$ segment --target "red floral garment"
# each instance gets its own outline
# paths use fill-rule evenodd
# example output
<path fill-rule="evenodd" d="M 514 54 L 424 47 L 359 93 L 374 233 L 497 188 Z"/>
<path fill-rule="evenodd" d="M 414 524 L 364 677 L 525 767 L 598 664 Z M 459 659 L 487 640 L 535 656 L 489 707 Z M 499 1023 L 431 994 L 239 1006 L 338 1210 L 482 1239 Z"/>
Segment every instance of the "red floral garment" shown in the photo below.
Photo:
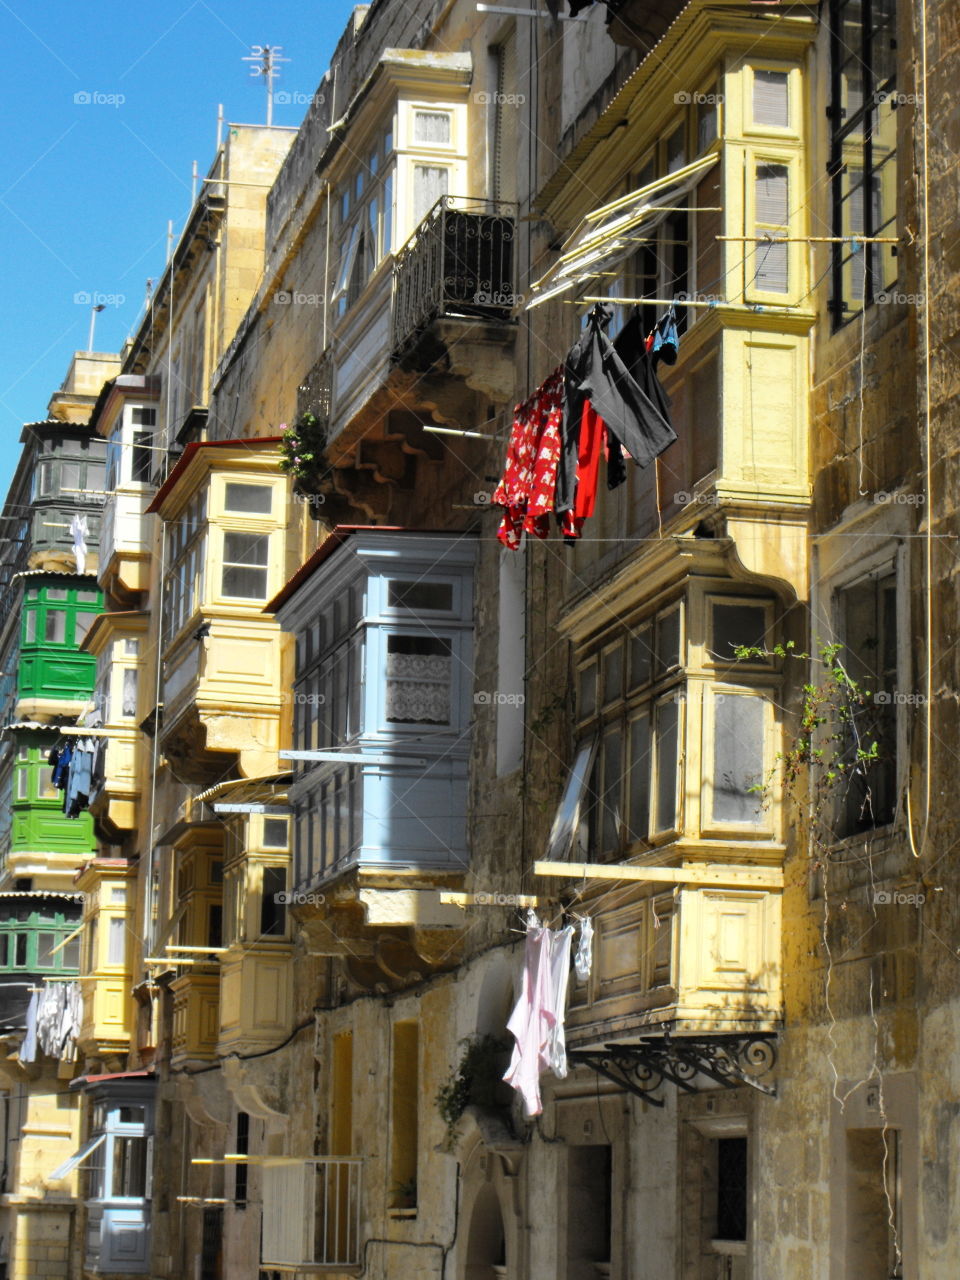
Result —
<path fill-rule="evenodd" d="M 549 529 L 549 515 L 553 511 L 557 471 L 562 445 L 560 430 L 563 408 L 563 371 L 558 368 L 529 399 L 516 407 L 503 475 L 493 495 L 492 503 L 505 507 L 504 515 L 497 533 L 498 539 L 510 549 L 518 550 L 523 532 L 546 539 Z"/>

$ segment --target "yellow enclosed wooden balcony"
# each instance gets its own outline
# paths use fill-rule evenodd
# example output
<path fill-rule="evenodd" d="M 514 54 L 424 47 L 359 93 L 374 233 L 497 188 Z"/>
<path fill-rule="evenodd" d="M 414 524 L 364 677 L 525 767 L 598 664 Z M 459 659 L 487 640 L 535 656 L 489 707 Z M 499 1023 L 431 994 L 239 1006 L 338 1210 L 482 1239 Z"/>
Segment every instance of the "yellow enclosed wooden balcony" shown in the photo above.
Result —
<path fill-rule="evenodd" d="M 84 894 L 80 981 L 82 1000 L 82 1018 L 78 1045 L 84 1054 L 109 1061 L 123 1059 L 129 1048 L 134 1016 L 130 971 L 136 867 L 126 859 L 94 858 L 82 868 L 75 881 L 78 890 Z"/>

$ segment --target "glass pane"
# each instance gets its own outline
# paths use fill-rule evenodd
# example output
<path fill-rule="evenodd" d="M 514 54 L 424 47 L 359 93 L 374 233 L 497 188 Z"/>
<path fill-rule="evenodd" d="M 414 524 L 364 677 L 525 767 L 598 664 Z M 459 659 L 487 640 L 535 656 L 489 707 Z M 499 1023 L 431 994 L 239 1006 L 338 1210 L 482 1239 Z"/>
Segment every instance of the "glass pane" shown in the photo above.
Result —
<path fill-rule="evenodd" d="M 265 818 L 263 839 L 264 847 L 273 848 L 285 848 L 287 844 L 287 820 L 282 818 Z"/>
<path fill-rule="evenodd" d="M 622 787 L 622 747 L 621 730 L 618 726 L 604 734 L 602 749 L 603 753 L 603 793 L 601 799 L 600 852 L 606 854 L 619 850 L 622 813 L 621 791 Z"/>
<path fill-rule="evenodd" d="M 112 1139 L 113 1145 L 112 1185 L 108 1188 L 109 1196 L 127 1198 L 143 1198 L 146 1191 L 147 1154 L 148 1138 L 141 1136 L 114 1135 Z"/>
<path fill-rule="evenodd" d="M 656 626 L 657 673 L 661 674 L 680 664 L 680 612 L 678 608 L 657 617 Z"/>
<path fill-rule="evenodd" d="M 788 72 L 780 71 L 755 69 L 753 77 L 753 107 L 754 123 L 761 125 L 785 128 L 789 126 L 788 98 Z"/>
<path fill-rule="evenodd" d="M 449 583 L 438 583 L 427 581 L 413 581 L 391 580 L 388 583 L 388 607 L 415 611 L 426 611 L 451 612 L 453 607 L 453 585 Z"/>
<path fill-rule="evenodd" d="M 266 600 L 267 592 L 267 569 L 224 567 L 222 581 L 222 595 L 248 599 Z"/>
<path fill-rule="evenodd" d="M 123 917 L 111 917 L 109 922 L 108 949 L 107 963 L 113 965 L 119 965 L 124 963 L 125 953 L 125 921 Z"/>
<path fill-rule="evenodd" d="M 49 601 L 67 601 L 68 597 L 67 589 L 63 588 L 55 588 L 49 587 L 46 591 L 46 599 Z"/>
<path fill-rule="evenodd" d="M 443 166 L 415 165 L 414 170 L 414 222 L 419 223 L 440 198 L 448 193 L 449 185 L 449 170 Z"/>
<path fill-rule="evenodd" d="M 98 615 L 93 613 L 80 612 L 75 615 L 75 636 L 74 643 L 79 646 L 89 630 L 93 622 Z"/>
<path fill-rule="evenodd" d="M 60 953 L 62 960 L 62 968 L 69 970 L 78 970 L 80 962 L 80 952 L 81 938 L 78 936 L 66 944 L 62 949 Z"/>
<path fill-rule="evenodd" d="M 53 643 L 64 643 L 66 630 L 66 612 L 61 610 L 47 610 L 45 617 L 45 641 Z"/>
<path fill-rule="evenodd" d="M 629 732 L 630 740 L 630 768 L 628 776 L 627 810 L 629 817 L 628 841 L 646 839 L 649 831 L 650 759 L 650 731 L 648 714 L 643 714 L 630 722 Z"/>
<path fill-rule="evenodd" d="M 685 149 L 685 126 L 682 125 L 676 129 L 667 141 L 667 174 L 672 173 L 684 166 L 686 162 Z"/>
<path fill-rule="evenodd" d="M 20 966 L 26 965 L 27 961 L 27 935 L 22 933 L 15 934 L 15 954 L 14 961 L 15 965 Z"/>
<path fill-rule="evenodd" d="M 657 808 L 656 831 L 672 830 L 677 824 L 677 777 L 678 771 L 679 699 L 672 698 L 659 706 L 657 710 L 656 764 L 657 770 Z"/>
<path fill-rule="evenodd" d="M 716 694 L 714 701 L 713 817 L 714 821 L 753 824 L 759 823 L 761 798 L 752 788 L 763 783 L 763 744 L 764 702 L 757 697 L 728 694 Z"/>
<path fill-rule="evenodd" d="M 137 706 L 137 686 L 138 674 L 136 669 L 127 668 L 123 671 L 122 694 L 122 714 L 126 717 L 136 716 Z"/>
<path fill-rule="evenodd" d="M 138 431 L 133 433 L 133 442 L 131 452 L 131 480 L 135 482 L 145 482 L 149 481 L 151 470 L 152 448 L 153 434 L 149 432 Z"/>
<path fill-rule="evenodd" d="M 593 715 L 596 711 L 597 669 L 595 663 L 582 669 L 579 674 L 578 715 L 581 720 Z"/>
<path fill-rule="evenodd" d="M 283 936 L 285 927 L 286 870 L 281 867 L 264 867 L 262 877 L 260 931 L 261 935 Z"/>
<path fill-rule="evenodd" d="M 717 93 L 715 85 L 707 96 L 715 101 L 699 104 L 697 112 L 697 139 L 698 153 L 703 151 L 718 137 L 718 112 L 716 102 Z"/>
<path fill-rule="evenodd" d="M 131 421 L 133 425 L 140 426 L 154 426 L 156 423 L 156 409 L 151 407 L 139 406 L 133 406 L 131 409 Z"/>
<path fill-rule="evenodd" d="M 768 648 L 770 639 L 766 636 L 766 610 L 761 606 L 720 603 L 713 603 L 712 608 L 712 623 L 710 653 L 714 657 L 727 662 L 735 661 L 735 649 L 740 646 L 755 648 Z"/>
<path fill-rule="evenodd" d="M 272 488 L 268 486 L 229 482 L 225 485 L 225 510 L 233 512 L 265 514 L 270 514 L 272 506 Z"/>
<path fill-rule="evenodd" d="M 586 807 L 585 801 L 597 751 L 598 739 L 594 736 L 578 744 L 575 756 L 553 824 L 548 842 L 547 859 L 561 859 L 570 856 L 572 841 L 580 823 L 581 809 Z"/>
<path fill-rule="evenodd" d="M 414 114 L 414 142 L 436 145 L 450 144 L 451 139 L 451 115 L 447 112 L 439 112 L 416 110 Z"/>
<path fill-rule="evenodd" d="M 424 723 L 449 724 L 451 719 L 452 646 L 449 640 L 437 637 L 390 635 L 387 639 L 386 688 L 386 721 L 393 723 Z"/>
<path fill-rule="evenodd" d="M 80 489 L 80 463 L 63 461 L 61 465 L 61 492 L 67 492 L 72 498 L 76 498 Z"/>
<path fill-rule="evenodd" d="M 81 604 L 87 603 L 100 604 L 100 596 L 98 591 L 92 591 L 82 590 L 76 592 L 76 601 Z"/>
<path fill-rule="evenodd" d="M 39 932 L 38 937 L 38 947 L 37 962 L 39 967 L 46 968 L 53 968 L 56 963 L 56 956 L 52 954 L 53 948 L 59 940 L 59 936 L 51 932 Z"/>
<path fill-rule="evenodd" d="M 603 701 L 604 705 L 623 697 L 623 646 L 619 644 L 616 648 L 606 651 L 603 656 Z"/>
<path fill-rule="evenodd" d="M 36 634 L 37 614 L 36 609 L 32 608 L 25 612 L 24 629 L 24 643 L 28 644 L 36 642 Z"/>
<path fill-rule="evenodd" d="M 672 956 L 673 914 L 672 904 L 668 902 L 653 903 L 653 948 L 650 987 L 657 987 L 669 984 L 671 980 Z"/>

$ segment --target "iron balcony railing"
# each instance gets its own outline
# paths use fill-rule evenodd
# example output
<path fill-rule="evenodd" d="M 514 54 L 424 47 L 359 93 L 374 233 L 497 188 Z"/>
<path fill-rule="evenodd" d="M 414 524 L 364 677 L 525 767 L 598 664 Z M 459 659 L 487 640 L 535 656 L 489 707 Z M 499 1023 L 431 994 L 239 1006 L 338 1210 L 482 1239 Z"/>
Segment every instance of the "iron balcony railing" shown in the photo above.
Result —
<path fill-rule="evenodd" d="M 516 206 L 501 202 L 443 195 L 431 209 L 395 258 L 392 318 L 392 345 L 395 356 L 412 344 L 423 329 L 438 318 L 452 317 L 511 322 L 513 308 L 517 305 L 515 252 Z"/>
<path fill-rule="evenodd" d="M 295 1266 L 354 1267 L 360 1264 L 362 1249 L 360 1228 L 362 1157 L 325 1156 L 303 1159 L 263 1159 L 263 1208 L 261 1258 L 263 1266 Z"/>
<path fill-rule="evenodd" d="M 297 415 L 299 419 L 305 413 L 312 413 L 325 428 L 329 423 L 331 412 L 333 366 L 329 347 L 307 373 L 298 387 L 297 406 Z"/>

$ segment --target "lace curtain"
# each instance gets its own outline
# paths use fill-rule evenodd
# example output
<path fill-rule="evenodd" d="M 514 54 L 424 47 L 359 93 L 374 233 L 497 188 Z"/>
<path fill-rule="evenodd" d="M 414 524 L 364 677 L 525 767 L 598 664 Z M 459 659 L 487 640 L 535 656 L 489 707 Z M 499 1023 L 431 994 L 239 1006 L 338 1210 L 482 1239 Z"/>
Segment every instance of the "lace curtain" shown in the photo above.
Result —
<path fill-rule="evenodd" d="M 450 720 L 451 657 L 447 655 L 430 655 L 391 652 L 387 655 L 386 718 L 390 722 L 449 724 Z"/>

